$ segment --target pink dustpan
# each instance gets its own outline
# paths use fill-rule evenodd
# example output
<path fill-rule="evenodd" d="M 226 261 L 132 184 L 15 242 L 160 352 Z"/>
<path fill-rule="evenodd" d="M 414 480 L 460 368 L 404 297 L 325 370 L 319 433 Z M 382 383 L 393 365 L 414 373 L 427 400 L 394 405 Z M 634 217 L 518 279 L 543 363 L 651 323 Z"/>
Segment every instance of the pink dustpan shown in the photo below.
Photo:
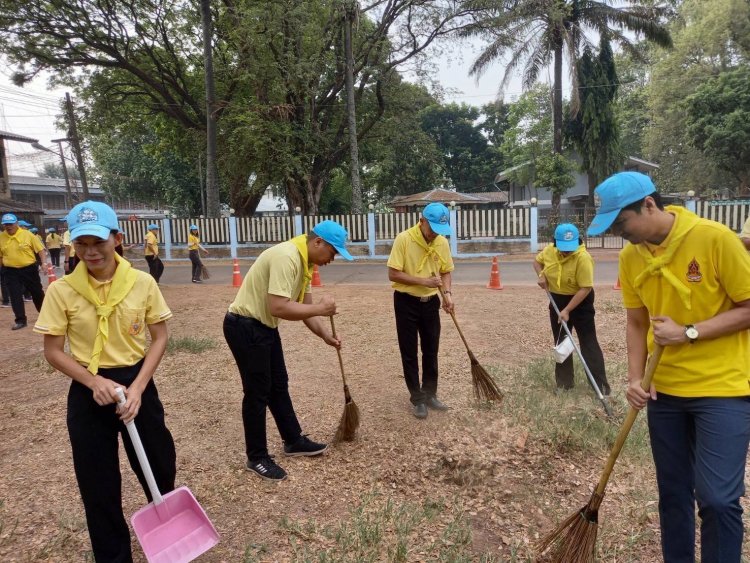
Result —
<path fill-rule="evenodd" d="M 126 426 L 148 485 L 153 501 L 136 512 L 131 519 L 134 530 L 149 563 L 181 563 L 191 561 L 217 544 L 220 537 L 205 512 L 187 487 L 181 487 L 162 496 L 158 489 L 134 422 L 130 421 Z M 122 389 L 117 389 L 119 404 L 125 404 L 125 397 Z"/>

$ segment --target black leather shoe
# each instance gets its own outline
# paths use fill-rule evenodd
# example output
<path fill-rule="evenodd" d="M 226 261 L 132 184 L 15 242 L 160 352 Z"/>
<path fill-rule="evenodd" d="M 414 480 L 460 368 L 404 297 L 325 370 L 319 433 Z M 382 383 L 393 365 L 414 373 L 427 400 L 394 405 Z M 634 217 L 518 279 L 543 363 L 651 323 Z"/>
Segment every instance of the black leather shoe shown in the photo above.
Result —
<path fill-rule="evenodd" d="M 413 413 L 415 417 L 419 419 L 423 419 L 427 418 L 428 414 L 427 407 L 425 403 L 419 403 L 413 406 Z"/>
<path fill-rule="evenodd" d="M 12 328 L 10 329 L 13 330 L 18 330 L 27 327 L 27 323 L 25 322 L 16 322 Z"/>
<path fill-rule="evenodd" d="M 435 397 L 432 397 L 427 400 L 427 406 L 432 409 L 438 411 L 446 411 L 450 408 Z"/>

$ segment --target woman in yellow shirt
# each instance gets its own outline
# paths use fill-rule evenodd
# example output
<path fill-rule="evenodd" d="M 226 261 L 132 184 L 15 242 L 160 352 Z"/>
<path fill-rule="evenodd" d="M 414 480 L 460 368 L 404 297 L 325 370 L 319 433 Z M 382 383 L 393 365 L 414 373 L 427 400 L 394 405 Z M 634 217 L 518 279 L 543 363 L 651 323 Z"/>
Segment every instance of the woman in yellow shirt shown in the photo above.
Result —
<path fill-rule="evenodd" d="M 579 340 L 581 352 L 598 387 L 605 396 L 610 394 L 610 388 L 606 376 L 603 354 L 596 336 L 593 281 L 593 260 L 580 239 L 578 228 L 571 224 L 565 223 L 557 226 L 554 235 L 555 242 L 547 246 L 537 256 L 533 265 L 538 277 L 538 284 L 543 290 L 548 290 L 560 312 L 559 318 L 553 307 L 549 303 L 549 316 L 554 339 L 556 343 L 565 337 L 562 321 L 567 323 L 571 331 L 575 330 Z M 563 363 L 556 364 L 555 373 L 557 390 L 565 390 L 572 389 L 574 385 L 573 362 L 572 357 L 568 357 Z"/>
<path fill-rule="evenodd" d="M 62 244 L 62 238 L 57 233 L 55 227 L 51 227 L 47 230 L 46 245 L 49 252 L 51 261 L 54 267 L 60 267 L 60 256 Z"/>
<path fill-rule="evenodd" d="M 198 225 L 190 225 L 189 229 L 188 242 L 189 257 L 192 264 L 192 283 L 201 283 L 202 274 L 204 267 L 200 258 L 199 251 L 203 251 L 207 257 L 209 251 L 200 244 Z"/>

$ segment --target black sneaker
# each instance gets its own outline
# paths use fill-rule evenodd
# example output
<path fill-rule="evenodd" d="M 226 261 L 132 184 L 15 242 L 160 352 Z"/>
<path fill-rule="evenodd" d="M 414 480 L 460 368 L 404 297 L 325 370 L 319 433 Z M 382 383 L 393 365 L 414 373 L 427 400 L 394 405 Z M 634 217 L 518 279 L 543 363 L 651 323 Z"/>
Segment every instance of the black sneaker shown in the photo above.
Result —
<path fill-rule="evenodd" d="M 299 439 L 294 444 L 284 444 L 284 454 L 287 456 L 315 456 L 321 454 L 327 450 L 328 445 L 323 443 L 317 443 L 311 440 L 305 435 L 301 435 Z"/>
<path fill-rule="evenodd" d="M 426 403 L 419 403 L 413 406 L 413 413 L 416 418 L 421 419 L 425 419 L 428 415 L 428 411 Z"/>
<path fill-rule="evenodd" d="M 287 479 L 287 472 L 274 462 L 273 458 L 269 457 L 256 460 L 248 461 L 246 465 L 246 469 L 257 474 L 261 478 L 271 481 L 281 481 Z"/>
<path fill-rule="evenodd" d="M 18 330 L 27 327 L 27 323 L 25 322 L 16 322 L 11 328 L 11 330 Z"/>
<path fill-rule="evenodd" d="M 445 411 L 449 410 L 449 407 L 435 397 L 428 398 L 426 403 L 428 408 L 438 411 Z"/>

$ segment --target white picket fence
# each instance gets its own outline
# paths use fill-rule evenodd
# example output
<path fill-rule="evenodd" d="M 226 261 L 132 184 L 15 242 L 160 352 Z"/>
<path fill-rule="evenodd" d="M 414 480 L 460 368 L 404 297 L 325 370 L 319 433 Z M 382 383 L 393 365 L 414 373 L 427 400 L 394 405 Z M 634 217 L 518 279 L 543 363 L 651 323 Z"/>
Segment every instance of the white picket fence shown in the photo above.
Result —
<path fill-rule="evenodd" d="M 734 231 L 738 232 L 742 230 L 744 224 L 750 214 L 750 202 L 727 200 L 717 200 L 713 201 L 700 201 L 696 202 L 696 212 L 699 216 L 716 221 L 725 225 Z"/>

